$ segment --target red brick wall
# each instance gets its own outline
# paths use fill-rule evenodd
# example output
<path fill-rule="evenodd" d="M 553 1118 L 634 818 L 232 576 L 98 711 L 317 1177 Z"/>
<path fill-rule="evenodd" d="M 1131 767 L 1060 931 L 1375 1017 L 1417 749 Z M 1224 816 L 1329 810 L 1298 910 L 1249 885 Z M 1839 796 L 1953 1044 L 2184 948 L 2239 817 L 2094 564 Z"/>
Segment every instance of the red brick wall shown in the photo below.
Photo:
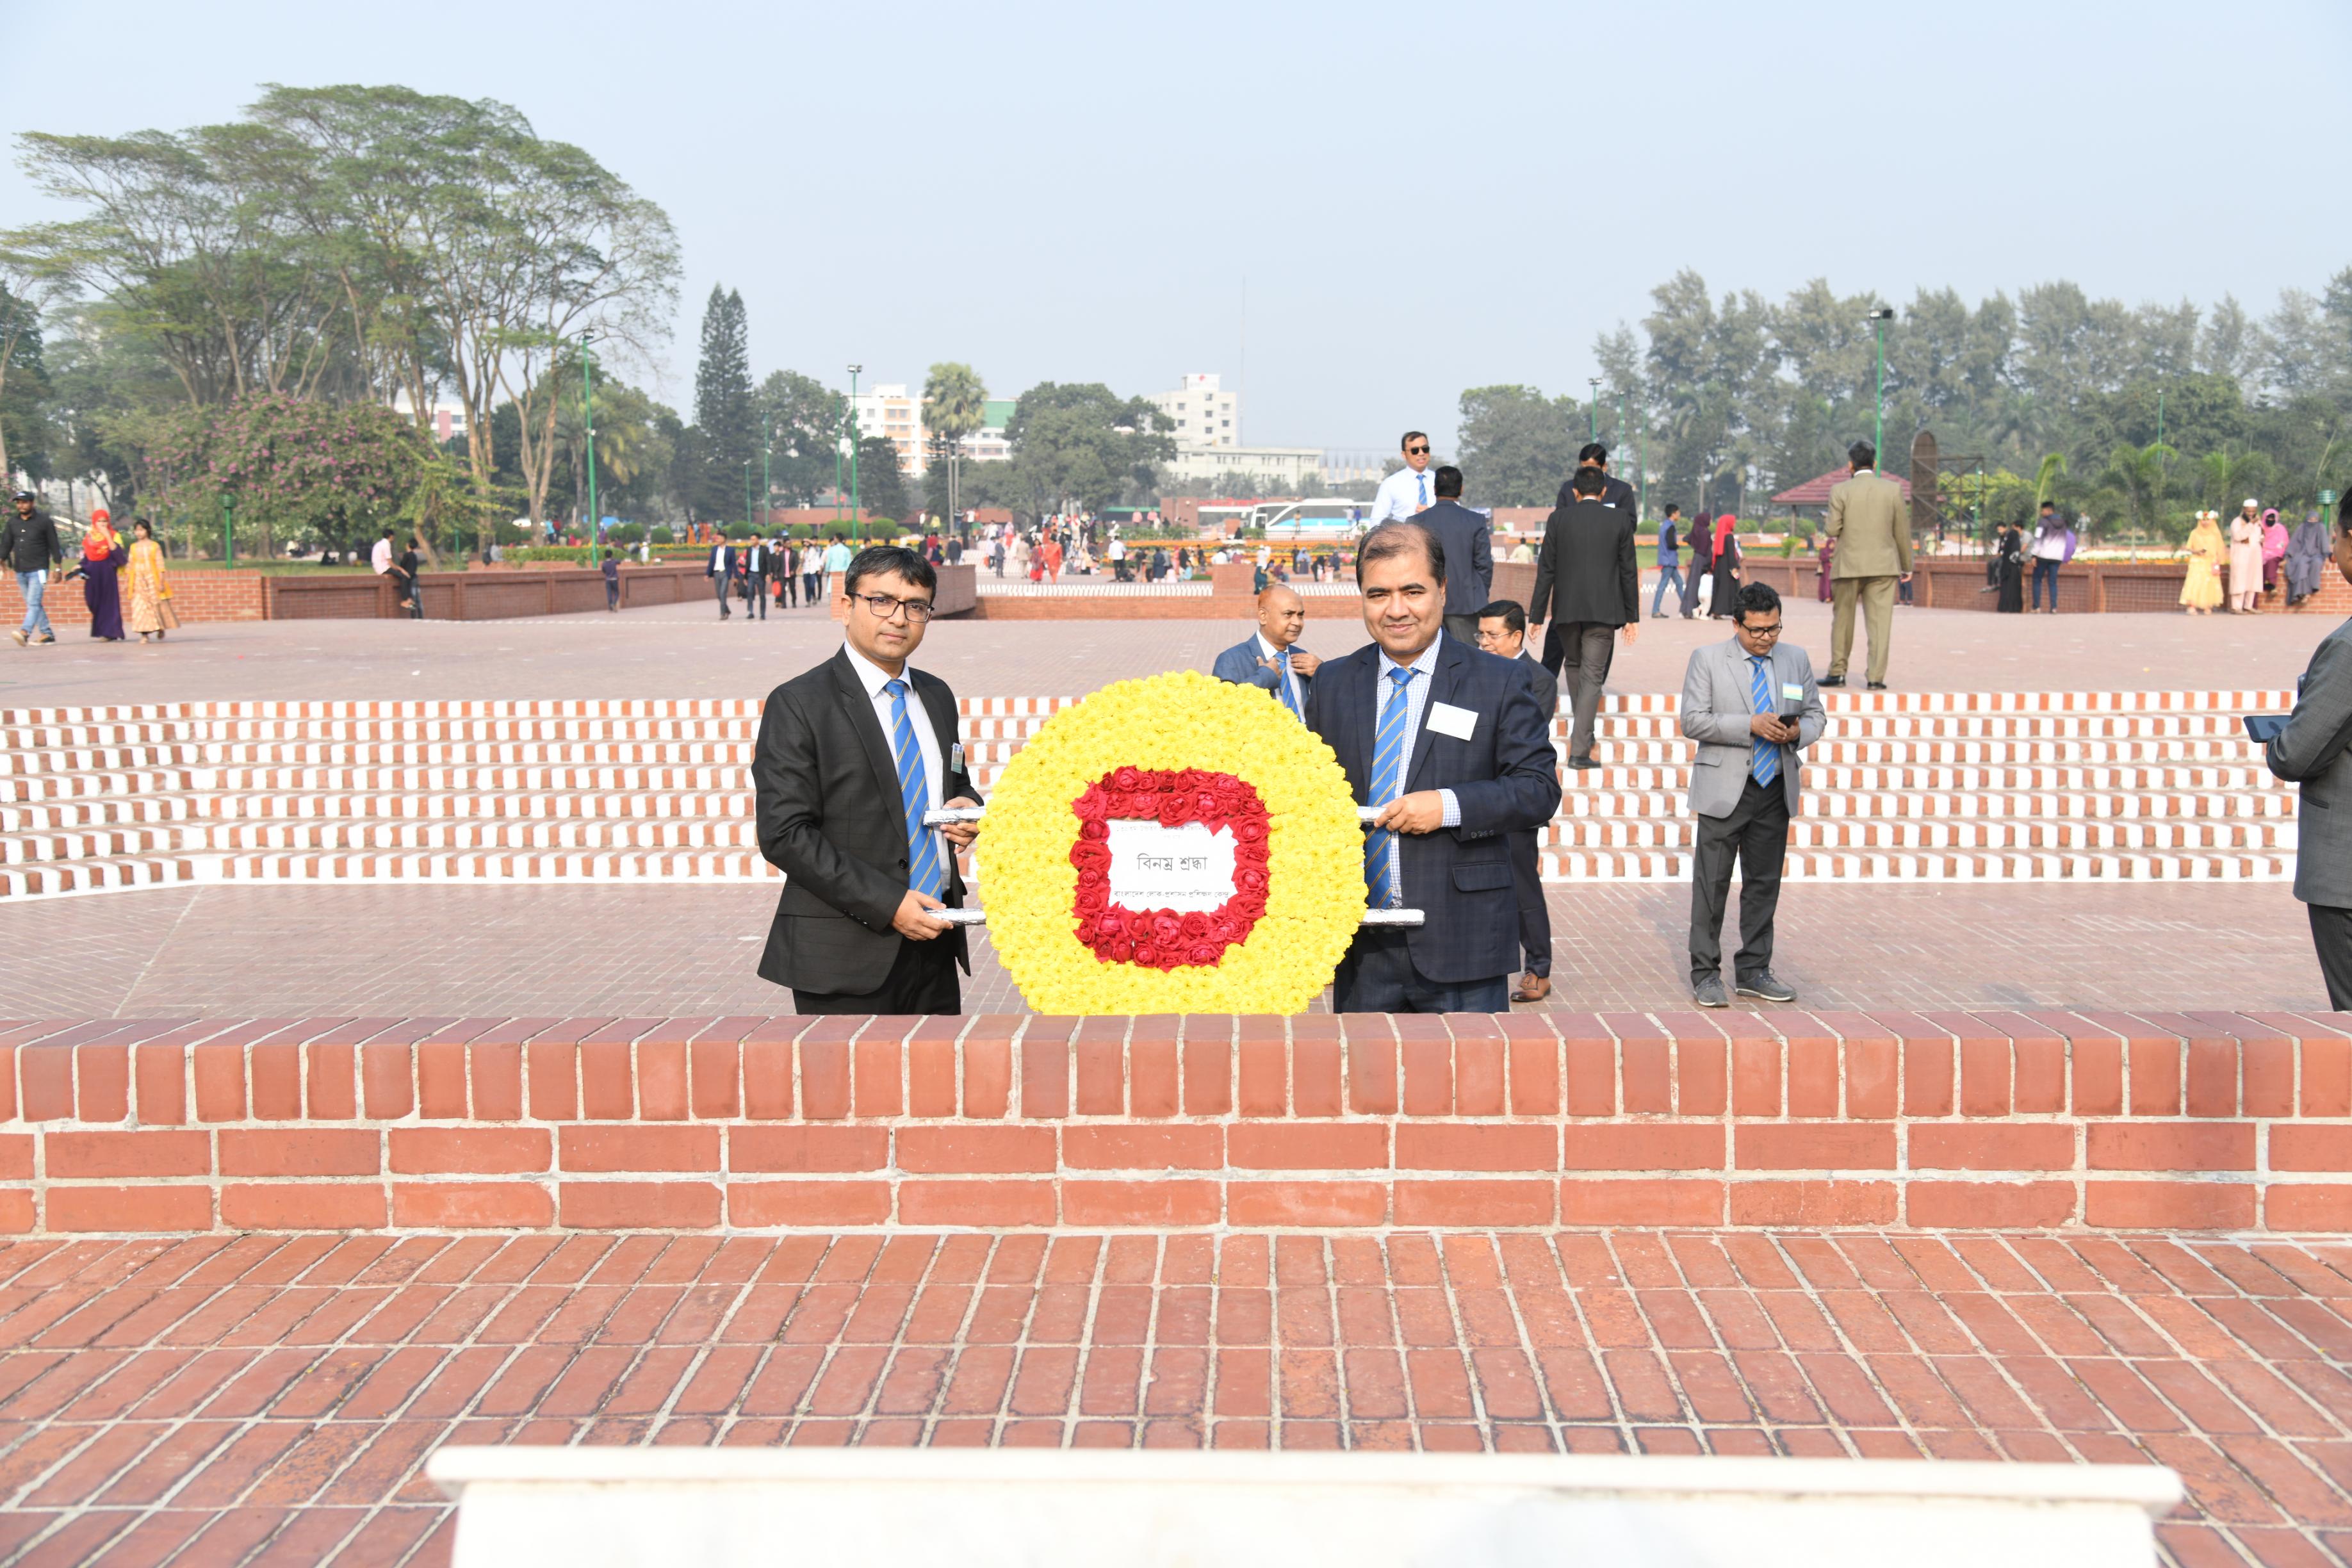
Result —
<path fill-rule="evenodd" d="M 2352 1016 L 1805 1014 L 1746 1015 L 1033 1018 L 470 1019 L 45 1023 L 0 1035 L 0 1230 L 26 1233 L 382 1228 L 1330 1227 L 1646 1225 L 2352 1232 Z"/>
<path fill-rule="evenodd" d="M 263 619 L 263 574 L 257 572 L 174 570 L 171 572 L 173 607 L 182 622 L 247 621 Z M 53 574 L 44 595 L 44 606 L 54 626 L 87 626 L 89 618 L 81 582 L 59 583 Z M 26 607 L 13 572 L 0 574 L 0 627 L 13 629 L 21 624 Z M 126 578 L 124 584 L 126 618 L 128 610 Z"/>

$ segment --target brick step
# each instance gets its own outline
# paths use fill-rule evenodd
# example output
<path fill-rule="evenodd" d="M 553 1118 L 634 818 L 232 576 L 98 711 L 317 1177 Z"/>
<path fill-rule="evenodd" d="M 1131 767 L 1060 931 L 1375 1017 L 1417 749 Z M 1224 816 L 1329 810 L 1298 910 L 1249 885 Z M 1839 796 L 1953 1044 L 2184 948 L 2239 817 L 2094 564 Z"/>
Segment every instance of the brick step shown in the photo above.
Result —
<path fill-rule="evenodd" d="M 1994 880 L 2147 881 L 2291 881 L 2295 872 L 2293 854 L 2214 853 L 2198 854 L 1922 851 L 1911 852 L 1790 850 L 1784 869 L 1784 879 L 1851 881 Z M 1543 852 L 1541 876 L 1545 882 L 1686 881 L 1690 875 L 1689 857 L 1677 850 L 1554 850 Z"/>
<path fill-rule="evenodd" d="M 0 865 L 0 899 L 60 896 L 157 887 L 203 880 L 201 863 L 190 857 L 127 855 L 112 857 Z"/>
<path fill-rule="evenodd" d="M 2293 855 L 2297 849 L 2297 824 L 2195 820 L 2116 822 L 2018 817 L 1993 820 L 1824 818 L 1807 815 L 1791 820 L 1789 841 L 1793 847 L 1902 850 L 1968 849 L 2140 852 L 2233 850 Z M 1585 849 L 1688 848 L 1696 843 L 1696 825 L 1685 815 L 1670 817 L 1553 820 L 1540 841 L 1551 847 Z"/>
<path fill-rule="evenodd" d="M 184 792 L 196 787 L 190 770 L 180 768 L 156 768 L 0 776 L 0 802 L 47 802 L 70 799 L 117 798 Z"/>
<path fill-rule="evenodd" d="M 211 806 L 184 795 L 148 795 L 133 796 L 94 795 L 58 801 L 0 805 L 0 832 L 38 832 L 186 821 Z"/>
<path fill-rule="evenodd" d="M 2288 787 L 2237 791 L 2140 791 L 2128 793 L 2046 790 L 1987 790 L 1937 794 L 1884 790 L 1818 790 L 1808 775 L 1802 815 L 1828 818 L 2052 816 L 2094 820 L 2160 820 L 2211 818 L 2283 820 L 2297 816 L 2297 795 Z M 1559 819 L 1675 816 L 1686 811 L 1685 795 L 1661 790 L 1621 791 L 1570 789 L 1564 792 Z"/>

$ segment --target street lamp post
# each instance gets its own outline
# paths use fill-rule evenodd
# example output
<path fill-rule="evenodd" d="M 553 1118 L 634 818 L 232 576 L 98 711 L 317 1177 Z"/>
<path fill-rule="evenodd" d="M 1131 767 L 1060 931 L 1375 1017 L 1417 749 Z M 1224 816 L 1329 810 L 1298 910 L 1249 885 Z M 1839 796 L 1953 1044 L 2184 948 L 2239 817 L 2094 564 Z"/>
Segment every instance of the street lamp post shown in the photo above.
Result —
<path fill-rule="evenodd" d="M 1589 408 L 1589 441 L 1597 441 L 1598 392 L 1600 377 L 1589 378 L 1589 385 L 1591 389 Z"/>
<path fill-rule="evenodd" d="M 1880 472 L 1884 474 L 1885 464 L 1884 447 L 1884 401 L 1885 360 L 1885 324 L 1895 315 L 1894 309 L 1883 307 L 1873 310 L 1866 319 L 1874 325 L 1876 341 L 1876 405 L 1874 444 Z"/>
<path fill-rule="evenodd" d="M 853 383 L 850 405 L 851 517 L 854 533 L 862 545 L 862 512 L 858 484 L 858 450 L 859 430 L 857 403 L 857 379 L 863 365 L 850 364 L 848 368 Z"/>
<path fill-rule="evenodd" d="M 582 336 L 583 409 L 588 495 L 587 533 L 592 547 L 590 562 L 593 563 L 593 545 L 599 541 L 600 515 L 597 500 L 597 483 L 593 413 L 593 387 L 590 344 L 593 341 L 593 332 L 583 332 Z"/>
<path fill-rule="evenodd" d="M 843 454 L 844 438 L 842 433 L 842 408 L 837 398 L 835 429 L 834 444 L 836 460 L 835 490 L 836 526 L 840 522 L 842 511 L 841 468 Z"/>

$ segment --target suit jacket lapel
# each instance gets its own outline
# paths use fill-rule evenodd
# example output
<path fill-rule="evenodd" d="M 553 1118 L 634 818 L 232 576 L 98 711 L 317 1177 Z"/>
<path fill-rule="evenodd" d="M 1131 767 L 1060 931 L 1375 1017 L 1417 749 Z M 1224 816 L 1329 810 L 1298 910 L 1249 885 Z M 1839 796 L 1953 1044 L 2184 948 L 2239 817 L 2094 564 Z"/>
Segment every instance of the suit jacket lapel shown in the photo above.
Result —
<path fill-rule="evenodd" d="M 1421 726 L 1412 742 L 1412 756 L 1406 773 L 1405 791 L 1412 792 L 1422 771 L 1426 766 L 1432 743 L 1429 722 L 1438 702 L 1452 702 L 1457 693 L 1465 656 L 1454 638 L 1445 637 L 1438 644 L 1436 666 L 1430 673 L 1431 685 L 1421 713 Z"/>
<path fill-rule="evenodd" d="M 834 672 L 844 712 L 865 749 L 885 801 L 897 802 L 900 797 L 895 757 L 868 695 L 850 662 L 845 649 L 835 654 Z"/>

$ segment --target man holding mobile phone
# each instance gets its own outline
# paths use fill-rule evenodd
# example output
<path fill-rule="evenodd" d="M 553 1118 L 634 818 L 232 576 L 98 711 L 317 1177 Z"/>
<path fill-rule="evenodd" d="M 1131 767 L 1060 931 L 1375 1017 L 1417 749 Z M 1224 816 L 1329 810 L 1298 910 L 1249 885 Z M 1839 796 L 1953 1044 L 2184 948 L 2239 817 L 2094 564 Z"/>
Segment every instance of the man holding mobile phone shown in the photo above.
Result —
<path fill-rule="evenodd" d="M 1738 993 L 1776 1002 L 1793 1002 L 1796 994 L 1770 972 L 1777 907 L 1790 821 L 1800 802 L 1800 751 L 1818 740 L 1826 725 L 1825 710 L 1806 650 L 1782 641 L 1781 601 L 1770 584 L 1751 582 L 1741 586 L 1735 606 L 1736 637 L 1694 650 L 1687 667 L 1679 711 L 1680 733 L 1696 742 L 1688 802 L 1696 822 L 1689 947 L 1694 999 L 1704 1007 L 1727 1006 L 1721 972 L 1721 931 L 1735 858 L 1742 873 L 1741 945 L 1733 961 Z"/>
<path fill-rule="evenodd" d="M 2316 953 L 2333 1010 L 2352 1012 L 2352 620 L 2347 620 L 2317 647 L 2299 684 L 2296 703 L 2284 728 L 2265 742 L 2265 758 L 2275 777 L 2300 784 L 2297 871 L 2293 893 L 2306 905 Z M 2352 535 L 2338 519 L 2332 551 L 2337 570 L 2352 581 Z M 2249 734 L 2263 742 L 2255 721 L 2248 721 Z"/>

